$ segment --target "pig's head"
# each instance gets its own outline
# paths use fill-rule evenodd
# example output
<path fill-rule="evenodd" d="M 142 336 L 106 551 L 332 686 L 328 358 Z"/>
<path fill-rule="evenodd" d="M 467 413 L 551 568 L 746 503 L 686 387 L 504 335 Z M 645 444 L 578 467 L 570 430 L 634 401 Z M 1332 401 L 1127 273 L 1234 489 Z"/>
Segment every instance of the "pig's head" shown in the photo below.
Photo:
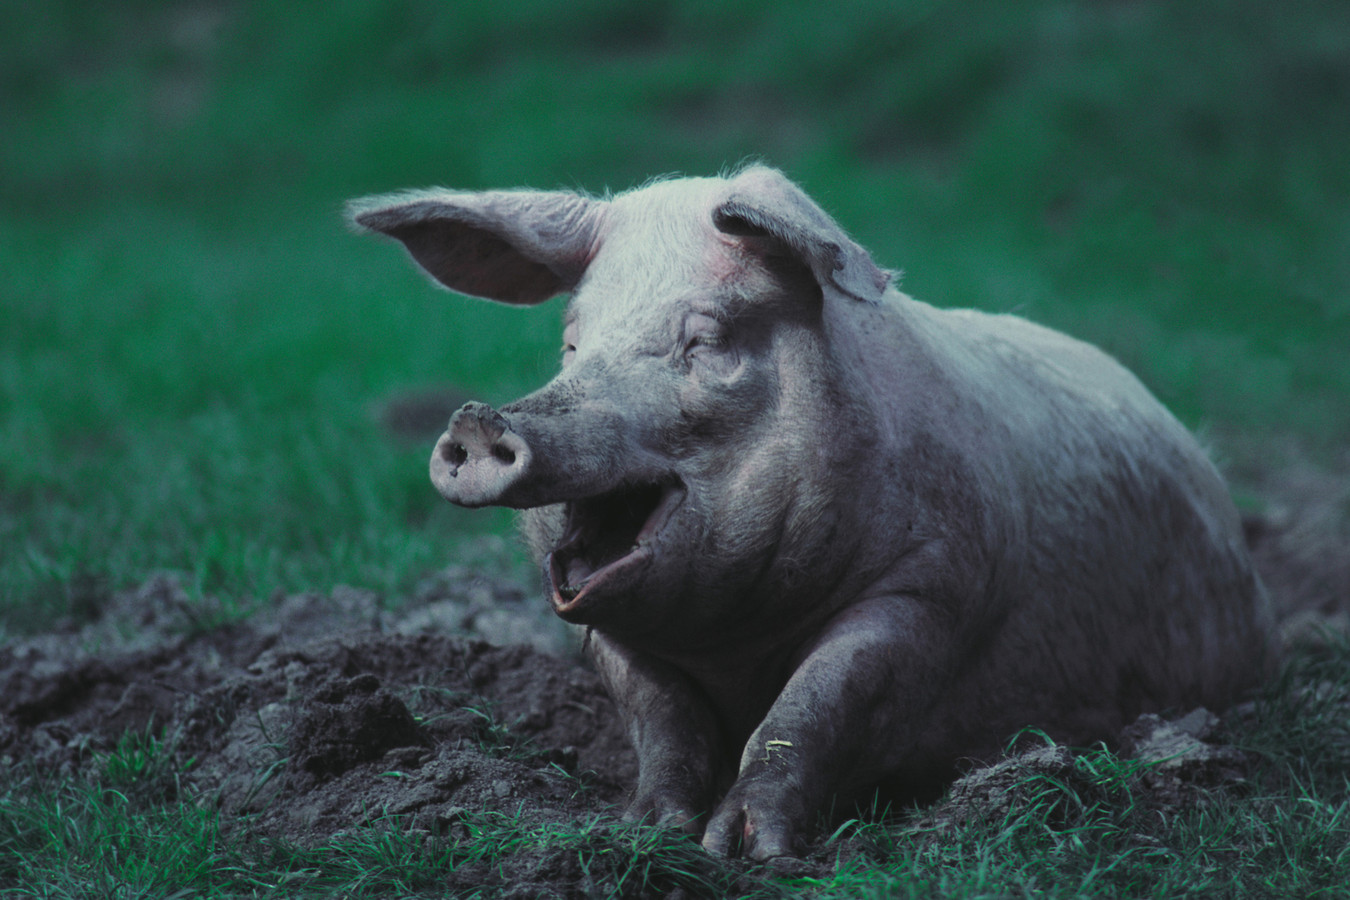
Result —
<path fill-rule="evenodd" d="M 396 237 L 435 280 L 454 291 L 512 304 L 534 305 L 562 292 L 572 294 L 565 321 L 561 372 L 544 388 L 499 410 L 471 402 L 457 412 L 431 455 L 431 479 L 446 499 L 464 506 L 500 505 L 535 510 L 527 527 L 543 553 L 554 608 L 564 619 L 637 635 L 680 623 L 687 628 L 726 619 L 729 600 L 745 604 L 750 584 L 810 564 L 807 536 L 830 524 L 829 470 L 859 439 L 830 359 L 828 309 L 880 301 L 889 277 L 794 185 L 776 171 L 754 166 L 729 179 L 684 179 L 661 182 L 606 200 L 562 192 L 505 191 L 474 193 L 427 191 L 372 198 L 352 204 L 352 217 L 360 227 Z"/>

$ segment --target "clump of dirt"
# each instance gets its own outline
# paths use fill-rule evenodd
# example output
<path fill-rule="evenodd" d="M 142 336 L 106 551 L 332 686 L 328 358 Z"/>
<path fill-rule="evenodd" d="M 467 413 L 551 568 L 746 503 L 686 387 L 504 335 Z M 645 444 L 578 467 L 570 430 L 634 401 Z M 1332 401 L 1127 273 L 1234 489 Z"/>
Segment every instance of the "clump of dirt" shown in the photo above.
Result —
<path fill-rule="evenodd" d="M 1154 714 L 1145 714 L 1122 732 L 1120 744 L 1120 755 L 1145 764 L 1134 775 L 1136 787 L 1154 807 L 1204 806 L 1213 792 L 1219 789 L 1240 789 L 1252 772 L 1253 758 L 1237 748 L 1213 742 L 1221 722 L 1217 716 L 1202 707 L 1176 719 L 1166 720 Z"/>
<path fill-rule="evenodd" d="M 288 740 L 289 762 L 298 783 L 308 774 L 316 784 L 321 784 L 350 770 L 360 763 L 376 761 L 395 749 L 432 746 L 430 738 L 424 735 L 412 714 L 401 700 L 382 686 L 374 675 L 367 673 L 351 678 L 333 678 L 321 685 L 299 708 L 291 723 Z"/>
<path fill-rule="evenodd" d="M 1037 804 L 1049 805 L 1049 819 L 1065 826 L 1072 813 L 1095 804 L 1138 805 L 1153 809 L 1169 810 L 1205 805 L 1215 790 L 1240 788 L 1252 771 L 1255 758 L 1233 747 L 1207 741 L 1218 728 L 1219 718 L 1202 707 L 1170 720 L 1147 713 L 1123 730 L 1116 749 L 1124 767 L 1097 766 L 1090 757 L 1065 746 L 1033 740 L 993 764 L 973 769 L 953 783 L 942 801 L 928 808 L 912 826 L 915 832 L 942 834 L 976 822 L 998 823 Z"/>

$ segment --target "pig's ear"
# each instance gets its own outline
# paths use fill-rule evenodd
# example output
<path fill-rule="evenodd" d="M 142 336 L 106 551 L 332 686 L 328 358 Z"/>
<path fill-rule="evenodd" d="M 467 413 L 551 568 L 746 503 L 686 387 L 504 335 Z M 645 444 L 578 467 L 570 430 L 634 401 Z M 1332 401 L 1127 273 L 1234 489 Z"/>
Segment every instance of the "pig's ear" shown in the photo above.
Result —
<path fill-rule="evenodd" d="M 731 179 L 727 196 L 713 211 L 713 223 L 718 230 L 729 235 L 773 239 L 806 264 L 822 286 L 831 286 L 859 300 L 877 303 L 890 282 L 891 275 L 875 265 L 866 250 L 851 240 L 835 222 L 800 189 L 777 170 L 755 165 Z"/>
<path fill-rule="evenodd" d="M 513 304 L 534 305 L 575 287 L 594 254 L 604 202 L 565 192 L 505 191 L 466 193 L 426 190 L 371 197 L 350 202 L 346 211 L 351 222 L 360 229 L 383 233 L 402 241 L 415 261 L 439 283 L 457 292 Z"/>

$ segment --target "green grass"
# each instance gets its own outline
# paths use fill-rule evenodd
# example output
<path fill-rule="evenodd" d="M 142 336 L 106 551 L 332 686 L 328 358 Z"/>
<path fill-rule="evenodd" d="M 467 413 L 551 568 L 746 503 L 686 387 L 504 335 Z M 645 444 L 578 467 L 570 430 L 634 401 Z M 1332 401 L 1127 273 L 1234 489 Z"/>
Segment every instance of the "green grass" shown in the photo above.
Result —
<path fill-rule="evenodd" d="M 108 758 L 71 779 L 21 773 L 17 766 L 0 775 L 0 889 L 6 897 L 81 898 L 252 897 L 443 897 L 453 875 L 464 875 L 453 896 L 492 896 L 496 863 L 513 858 L 537 857 L 540 883 L 550 886 L 550 871 L 561 889 L 590 886 L 595 896 L 634 896 L 641 887 L 661 896 L 680 886 L 706 897 L 730 893 L 739 873 L 718 864 L 685 836 L 659 829 L 624 826 L 600 817 L 571 826 L 529 824 L 501 811 L 463 812 L 444 836 L 413 830 L 396 817 L 350 831 L 314 848 L 249 836 L 246 831 L 224 832 L 211 798 L 182 795 L 179 777 L 185 767 L 166 742 L 130 734 Z"/>

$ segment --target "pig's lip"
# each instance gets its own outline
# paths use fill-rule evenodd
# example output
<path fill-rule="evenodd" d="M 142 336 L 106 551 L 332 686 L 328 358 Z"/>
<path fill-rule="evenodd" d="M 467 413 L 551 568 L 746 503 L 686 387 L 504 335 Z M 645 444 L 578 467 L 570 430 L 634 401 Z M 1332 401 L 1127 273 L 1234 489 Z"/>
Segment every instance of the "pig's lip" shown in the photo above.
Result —
<path fill-rule="evenodd" d="M 567 522 L 564 537 L 549 555 L 546 565 L 550 581 L 552 606 L 561 617 L 571 618 L 581 613 L 598 595 L 643 567 L 655 556 L 654 543 L 673 512 L 684 500 L 687 490 L 677 478 L 664 481 L 622 487 L 604 494 L 567 504 Z"/>

